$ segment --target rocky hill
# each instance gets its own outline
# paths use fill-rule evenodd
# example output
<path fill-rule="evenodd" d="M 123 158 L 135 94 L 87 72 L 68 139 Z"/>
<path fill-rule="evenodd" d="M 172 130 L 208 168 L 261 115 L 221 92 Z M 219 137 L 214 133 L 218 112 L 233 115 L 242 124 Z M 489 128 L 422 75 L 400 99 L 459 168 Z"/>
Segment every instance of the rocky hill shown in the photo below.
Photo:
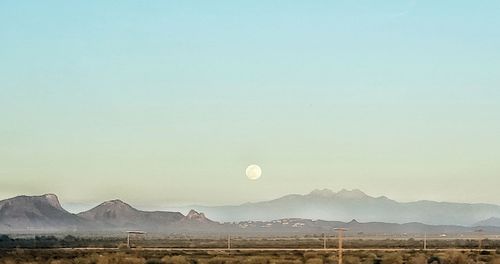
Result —
<path fill-rule="evenodd" d="M 91 227 L 91 223 L 88 221 L 68 212 L 62 208 L 56 195 L 52 194 L 37 196 L 20 196 L 0 201 L 0 228 L 12 231 L 46 231 L 63 229 L 74 230 L 79 230 L 86 229 Z"/>
<path fill-rule="evenodd" d="M 79 213 L 78 216 L 87 220 L 104 223 L 108 228 L 115 229 L 132 229 L 155 230 L 160 230 L 173 223 L 184 219 L 184 215 L 178 212 L 150 211 L 144 211 L 138 210 L 126 203 L 120 200 L 112 200 L 103 203 L 87 211 Z"/>

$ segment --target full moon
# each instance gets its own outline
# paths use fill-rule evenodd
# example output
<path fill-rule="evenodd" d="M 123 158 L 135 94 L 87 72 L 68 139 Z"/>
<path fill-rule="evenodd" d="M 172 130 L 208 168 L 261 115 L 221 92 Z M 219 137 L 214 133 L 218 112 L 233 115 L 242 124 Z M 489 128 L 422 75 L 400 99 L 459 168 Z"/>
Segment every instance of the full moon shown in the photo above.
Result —
<path fill-rule="evenodd" d="M 246 172 L 246 176 L 251 180 L 256 180 L 260 178 L 262 173 L 262 172 L 261 168 L 257 165 L 251 165 L 247 167 Z"/>

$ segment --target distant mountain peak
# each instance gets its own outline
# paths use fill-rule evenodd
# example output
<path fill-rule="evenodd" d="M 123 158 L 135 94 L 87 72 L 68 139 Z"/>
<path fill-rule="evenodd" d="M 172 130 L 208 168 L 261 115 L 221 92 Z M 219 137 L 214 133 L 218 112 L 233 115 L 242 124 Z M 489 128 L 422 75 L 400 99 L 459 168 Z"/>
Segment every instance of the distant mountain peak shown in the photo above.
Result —
<path fill-rule="evenodd" d="M 316 197 L 333 198 L 355 199 L 357 199 L 364 198 L 369 196 L 360 190 L 358 189 L 346 190 L 348 189 L 343 189 L 338 192 L 335 192 L 329 189 L 315 189 L 308 195 Z"/>
<path fill-rule="evenodd" d="M 338 197 L 350 199 L 357 199 L 361 198 L 370 197 L 359 189 L 346 190 L 348 189 L 343 189 L 335 194 Z"/>
<path fill-rule="evenodd" d="M 49 204 L 58 209 L 63 210 L 64 210 L 60 204 L 60 203 L 58 199 L 57 195 L 50 193 L 42 196 Z"/>
<path fill-rule="evenodd" d="M 56 195 L 54 194 L 43 194 L 45 195 L 31 196 L 22 195 L 0 201 L 0 227 L 2 224 L 13 230 L 26 230 L 28 229 L 37 230 L 53 228 L 74 228 L 82 223 L 82 219 L 68 212 L 62 208 Z"/>
<path fill-rule="evenodd" d="M 88 219 L 114 219 L 122 217 L 126 215 L 134 214 L 137 210 L 128 204 L 118 199 L 106 201 L 87 211 L 79 213 L 78 215 Z"/>
<path fill-rule="evenodd" d="M 111 200 L 103 202 L 101 205 L 114 206 L 118 205 L 118 206 L 122 205 L 123 206 L 128 206 L 132 207 L 130 205 L 126 203 L 121 200 L 117 199 L 113 199 L 115 200 Z"/>
<path fill-rule="evenodd" d="M 349 223 L 348 221 L 348 224 L 359 224 L 359 223 L 356 219 L 352 219 Z"/>
<path fill-rule="evenodd" d="M 82 217 L 88 220 L 103 222 L 113 228 L 134 228 L 141 227 L 144 229 L 154 229 L 160 226 L 164 226 L 177 221 L 183 218 L 182 214 L 178 212 L 154 211 L 141 211 L 118 199 L 102 202 L 101 204 L 87 211 L 79 213 L 78 216 Z"/>
<path fill-rule="evenodd" d="M 197 211 L 193 209 L 192 208 L 186 216 L 186 218 L 191 219 L 199 218 L 201 217 L 205 217 L 204 213 L 197 212 Z"/>
<path fill-rule="evenodd" d="M 333 197 L 335 194 L 336 193 L 329 189 L 324 188 L 326 189 L 316 189 L 309 193 L 311 194 L 308 194 L 312 196 L 329 197 Z"/>
<path fill-rule="evenodd" d="M 52 193 L 49 193 L 45 194 L 42 196 L 48 199 L 58 199 L 57 195 L 56 195 Z"/>
<path fill-rule="evenodd" d="M 198 212 L 195 210 L 191 209 L 187 215 L 183 218 L 183 221 L 187 221 L 204 222 L 213 222 L 207 218 L 204 213 Z"/>
<path fill-rule="evenodd" d="M 114 200 L 107 201 L 102 203 L 95 208 L 107 208 L 108 210 L 112 209 L 113 210 L 121 210 L 134 211 L 138 210 L 136 209 L 129 204 L 118 199 L 114 199 Z"/>

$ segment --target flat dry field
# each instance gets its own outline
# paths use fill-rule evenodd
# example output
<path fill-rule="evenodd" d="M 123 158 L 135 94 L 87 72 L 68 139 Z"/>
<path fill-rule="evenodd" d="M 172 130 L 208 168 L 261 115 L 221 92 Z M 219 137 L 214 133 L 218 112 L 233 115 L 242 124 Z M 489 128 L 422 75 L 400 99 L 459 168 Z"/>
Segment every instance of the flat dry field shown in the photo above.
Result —
<path fill-rule="evenodd" d="M 221 264 L 225 263 L 272 264 L 283 264 L 287 263 L 330 264 L 338 263 L 338 251 L 333 250 L 283 249 L 236 249 L 232 250 L 216 249 L 173 249 L 151 248 L 117 249 L 98 249 L 94 248 L 74 249 L 69 248 L 59 249 L 20 249 L 0 250 L 0 263 L 5 264 L 21 263 L 40 264 L 82 264 L 147 263 L 151 264 L 158 263 L 172 264 L 179 263 Z M 425 251 L 402 249 L 348 249 L 343 253 L 344 264 L 354 264 L 361 263 L 366 264 L 377 263 L 386 264 L 411 263 L 415 264 L 434 263 L 451 263 L 460 264 L 485 263 L 500 264 L 500 252 L 496 250 L 475 250 L 455 249 L 429 250 Z"/>

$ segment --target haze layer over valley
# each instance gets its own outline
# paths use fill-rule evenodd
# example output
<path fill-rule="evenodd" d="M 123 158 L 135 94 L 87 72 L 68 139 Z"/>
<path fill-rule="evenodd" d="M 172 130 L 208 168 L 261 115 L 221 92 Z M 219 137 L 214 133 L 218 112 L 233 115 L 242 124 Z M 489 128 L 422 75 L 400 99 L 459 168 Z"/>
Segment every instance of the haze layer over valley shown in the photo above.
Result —
<path fill-rule="evenodd" d="M 176 210 L 164 211 L 145 211 L 137 209 L 126 203 L 117 199 L 104 202 L 89 210 L 74 215 L 62 208 L 56 195 L 50 194 L 39 196 L 20 196 L 0 201 L 0 232 L 11 233 L 89 232 L 123 232 L 127 230 L 144 230 L 155 233 L 180 234 L 184 233 L 199 234 L 219 233 L 262 234 L 270 233 L 285 234 L 305 234 L 331 231 L 337 227 L 349 227 L 351 231 L 376 234 L 385 233 L 440 233 L 471 234 L 479 228 L 485 232 L 494 233 L 500 230 L 498 221 L 500 214 L 500 205 L 445 203 L 426 201 L 400 203 L 385 197 L 372 197 L 359 190 L 343 190 L 336 192 L 325 189 L 313 191 L 305 195 L 292 194 L 271 201 L 243 204 L 238 206 L 194 207 L 185 215 Z"/>

